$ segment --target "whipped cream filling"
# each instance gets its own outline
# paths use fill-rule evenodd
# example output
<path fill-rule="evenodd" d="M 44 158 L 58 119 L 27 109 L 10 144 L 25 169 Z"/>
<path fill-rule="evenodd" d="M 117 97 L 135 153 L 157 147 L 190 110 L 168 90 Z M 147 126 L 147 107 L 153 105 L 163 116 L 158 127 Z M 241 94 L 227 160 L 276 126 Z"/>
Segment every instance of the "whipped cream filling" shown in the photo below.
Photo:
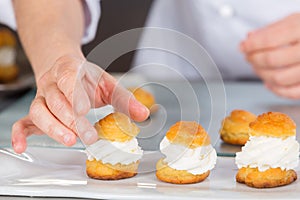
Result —
<path fill-rule="evenodd" d="M 143 150 L 138 146 L 138 142 L 136 138 L 134 138 L 130 140 L 125 142 L 115 142 L 117 141 L 111 142 L 112 141 L 102 139 L 91 145 L 86 148 L 86 152 L 88 157 L 88 160 L 92 160 L 96 159 L 97 161 L 101 160 L 102 163 L 106 164 L 108 163 L 114 165 L 118 163 L 125 165 L 127 165 L 135 162 L 141 159 L 141 158 L 143 154 Z"/>
<path fill-rule="evenodd" d="M 14 64 L 15 64 L 16 53 L 16 49 L 15 51 L 14 47 L 6 46 L 0 48 L 0 63 L 1 67 L 10 66 Z"/>
<path fill-rule="evenodd" d="M 177 144 L 172 144 L 165 136 L 160 145 L 160 149 L 162 153 L 166 156 L 164 160 L 168 165 L 170 167 L 177 170 L 185 170 L 192 174 L 197 175 L 202 174 L 214 168 L 217 159 L 217 155 L 215 149 L 210 145 L 198 147 L 194 149 L 189 148 L 185 146 Z"/>
<path fill-rule="evenodd" d="M 242 149 L 242 151 L 237 153 L 235 161 L 239 169 L 240 168 L 245 167 L 256 168 L 260 171 L 265 171 L 271 168 L 276 168 L 280 167 L 282 170 L 286 170 L 293 169 L 298 166 L 299 160 L 299 144 L 296 140 L 296 136 L 287 137 L 289 138 L 284 139 L 273 137 L 260 136 L 258 137 L 251 136 L 248 141 Z"/>

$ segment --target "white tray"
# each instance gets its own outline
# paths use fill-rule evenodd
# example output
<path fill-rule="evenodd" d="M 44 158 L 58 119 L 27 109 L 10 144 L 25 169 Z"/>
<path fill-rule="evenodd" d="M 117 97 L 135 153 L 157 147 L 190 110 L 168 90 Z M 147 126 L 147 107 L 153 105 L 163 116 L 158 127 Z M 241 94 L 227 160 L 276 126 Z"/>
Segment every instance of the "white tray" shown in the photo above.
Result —
<path fill-rule="evenodd" d="M 35 160 L 33 163 L 26 162 L 4 154 L 0 154 L 0 195 L 32 196 L 35 197 L 68 197 L 87 198 L 110 199 L 213 199 L 299 199 L 300 193 L 300 185 L 299 180 L 287 186 L 270 189 L 254 189 L 235 182 L 235 175 L 237 171 L 233 158 L 223 157 L 218 157 L 218 162 L 214 170 L 212 170 L 210 176 L 203 182 L 195 184 L 185 185 L 177 185 L 165 183 L 158 181 L 153 170 L 156 161 L 161 155 L 156 152 L 145 152 L 147 153 L 140 166 L 141 173 L 132 178 L 115 181 L 108 181 L 94 180 L 87 177 L 85 173 L 85 161 L 86 157 L 83 151 L 71 149 L 65 149 L 32 147 L 27 150 Z M 300 170 L 298 166 L 297 171 L 299 175 Z"/>

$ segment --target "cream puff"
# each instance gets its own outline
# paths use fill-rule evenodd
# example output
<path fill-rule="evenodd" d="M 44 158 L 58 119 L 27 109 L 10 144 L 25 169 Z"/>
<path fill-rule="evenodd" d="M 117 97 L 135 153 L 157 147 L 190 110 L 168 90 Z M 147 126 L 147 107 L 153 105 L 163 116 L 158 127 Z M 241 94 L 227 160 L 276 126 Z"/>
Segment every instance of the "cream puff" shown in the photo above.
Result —
<path fill-rule="evenodd" d="M 99 140 L 95 143 L 87 147 L 86 151 L 89 158 L 86 161 L 86 171 L 88 176 L 95 179 L 108 180 L 116 180 L 136 176 L 140 158 L 141 159 L 143 152 L 139 146 L 136 138 L 135 137 L 139 132 L 139 128 L 133 123 L 130 120 L 126 115 L 121 113 L 116 112 L 111 114 L 110 114 L 96 123 L 95 126 L 99 136 Z"/>
<path fill-rule="evenodd" d="M 145 90 L 146 89 L 140 88 L 128 88 L 128 89 L 134 96 L 137 100 L 138 101 L 150 110 L 151 113 L 153 113 L 157 111 L 157 108 L 155 98 L 150 92 Z"/>
<path fill-rule="evenodd" d="M 5 28 L 1 28 L 3 29 L 0 29 L 0 83 L 7 83 L 12 81 L 16 79 L 18 75 L 19 71 L 19 69 L 16 64 L 16 39 L 12 32 Z"/>
<path fill-rule="evenodd" d="M 204 180 L 209 176 L 210 170 L 214 168 L 217 159 L 217 155 L 215 150 L 210 143 L 210 139 L 208 135 L 202 126 L 195 122 L 185 121 L 178 122 L 170 128 L 163 139 L 160 144 L 160 150 L 165 156 L 165 158 L 161 159 L 157 162 L 156 169 L 157 167 L 156 175 L 159 180 L 170 183 L 177 184 L 187 184 L 200 182 Z"/>
<path fill-rule="evenodd" d="M 289 184 L 293 182 L 297 179 L 297 174 L 293 169 L 298 166 L 299 160 L 299 144 L 296 140 L 296 126 L 292 119 L 285 114 L 277 112 L 269 112 L 258 116 L 256 120 L 250 123 L 250 128 L 249 132 L 250 136 L 249 140 L 242 149 L 242 151 L 236 154 L 236 163 L 239 169 L 236 178 L 236 182 L 243 183 L 251 187 L 260 188 L 269 188 L 281 186 Z"/>
<path fill-rule="evenodd" d="M 222 122 L 222 126 L 220 130 L 220 138 L 226 143 L 236 145 L 243 145 L 248 141 L 249 137 L 249 123 L 255 120 L 257 116 L 250 112 L 243 110 L 233 110 L 230 114 L 230 115 L 225 118 Z"/>

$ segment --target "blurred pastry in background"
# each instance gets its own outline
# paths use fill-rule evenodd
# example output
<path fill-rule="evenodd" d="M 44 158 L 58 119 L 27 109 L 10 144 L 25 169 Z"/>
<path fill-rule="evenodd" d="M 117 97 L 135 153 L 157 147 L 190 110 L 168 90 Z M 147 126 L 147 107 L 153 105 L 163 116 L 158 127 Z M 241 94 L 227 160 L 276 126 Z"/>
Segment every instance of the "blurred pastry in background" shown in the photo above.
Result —
<path fill-rule="evenodd" d="M 136 99 L 150 110 L 150 113 L 152 113 L 156 112 L 158 108 L 156 104 L 155 97 L 148 91 L 142 88 L 138 87 L 139 88 L 128 88 L 129 91 L 133 93 L 133 94 Z"/>
<path fill-rule="evenodd" d="M 249 138 L 249 123 L 253 122 L 256 118 L 257 116 L 250 112 L 243 110 L 233 110 L 230 114 L 230 115 L 225 118 L 222 122 L 222 126 L 220 130 L 220 138 L 226 143 L 236 145 L 245 145 Z"/>
<path fill-rule="evenodd" d="M 14 35 L 9 29 L 5 28 L 0 28 L 0 83 L 8 83 L 14 81 L 17 77 L 19 73 L 18 65 L 17 67 L 16 63 L 16 39 Z"/>
<path fill-rule="evenodd" d="M 293 120 L 285 114 L 277 112 L 269 112 L 258 116 L 256 120 L 250 123 L 250 130 L 249 132 L 250 136 L 249 140 L 243 148 L 242 146 L 242 151 L 236 154 L 236 163 L 239 169 L 236 178 L 236 182 L 243 183 L 251 187 L 260 188 L 269 188 L 281 186 L 289 184 L 293 182 L 297 179 L 297 175 L 294 169 L 298 166 L 299 160 L 299 144 L 296 140 L 296 126 Z"/>
<path fill-rule="evenodd" d="M 130 120 L 126 115 L 121 113 L 116 112 L 110 114 L 95 124 L 95 127 L 98 133 L 99 138 L 97 142 L 87 147 L 86 151 L 89 158 L 86 161 L 86 171 L 88 176 L 95 179 L 108 180 L 115 180 L 127 178 L 132 177 L 136 175 L 139 162 L 143 154 L 143 152 L 139 146 L 136 138 L 135 137 L 140 131 L 138 127 L 133 123 Z"/>
<path fill-rule="evenodd" d="M 188 121 L 180 121 L 171 127 L 163 139 L 160 144 L 160 150 L 166 157 L 158 161 L 156 167 L 157 168 L 156 175 L 159 180 L 170 183 L 177 184 L 187 184 L 200 182 L 206 179 L 210 175 L 210 170 L 214 168 L 217 159 L 217 155 L 215 150 L 210 143 L 210 137 L 201 125 L 196 122 Z"/>

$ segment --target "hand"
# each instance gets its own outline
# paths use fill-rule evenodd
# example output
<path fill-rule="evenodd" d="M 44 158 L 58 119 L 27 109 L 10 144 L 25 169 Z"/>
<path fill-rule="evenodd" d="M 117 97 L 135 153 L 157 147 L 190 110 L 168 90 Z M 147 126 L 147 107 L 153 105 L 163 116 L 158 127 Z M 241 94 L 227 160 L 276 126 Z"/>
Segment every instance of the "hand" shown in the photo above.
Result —
<path fill-rule="evenodd" d="M 12 142 L 14 150 L 18 153 L 24 152 L 26 148 L 26 138 L 32 134 L 46 134 L 57 141 L 67 146 L 75 145 L 76 141 L 78 135 L 85 144 L 90 144 L 97 140 L 98 136 L 94 128 L 85 117 L 90 108 L 103 106 L 109 104 L 113 105 L 115 109 L 128 115 L 134 120 L 139 121 L 145 120 L 149 114 L 149 110 L 137 101 L 130 92 L 118 85 L 115 79 L 99 67 L 82 59 L 77 58 L 70 56 L 65 56 L 58 59 L 54 66 L 41 77 L 37 82 L 37 94 L 31 105 L 30 110 L 28 115 L 14 124 L 12 130 Z"/>
<path fill-rule="evenodd" d="M 253 66 L 254 70 L 258 76 L 262 79 L 268 89 L 281 96 L 294 99 L 300 99 L 300 23 L 300 13 L 293 14 L 275 23 L 256 31 L 249 33 L 247 39 L 241 43 L 240 48 L 245 54 L 247 59 Z"/>

